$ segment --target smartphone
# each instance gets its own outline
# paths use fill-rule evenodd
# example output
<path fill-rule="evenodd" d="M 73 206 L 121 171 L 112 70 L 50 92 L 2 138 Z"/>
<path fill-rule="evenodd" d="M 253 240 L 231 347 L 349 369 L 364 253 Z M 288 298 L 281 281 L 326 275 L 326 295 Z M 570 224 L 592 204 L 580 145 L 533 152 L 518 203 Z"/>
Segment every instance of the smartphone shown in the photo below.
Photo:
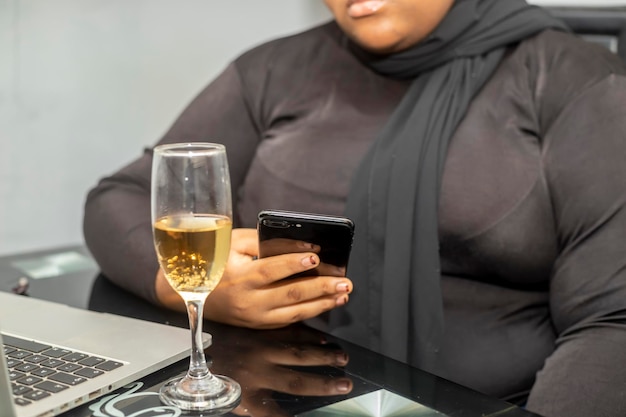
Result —
<path fill-rule="evenodd" d="M 259 258 L 296 251 L 289 248 L 290 244 L 296 241 L 306 242 L 319 246 L 318 255 L 322 264 L 327 264 L 347 268 L 353 241 L 355 224 L 349 218 L 338 216 L 279 210 L 262 210 L 258 215 Z M 310 271 L 306 271 L 307 275 L 320 275 L 320 268 L 316 268 Z"/>

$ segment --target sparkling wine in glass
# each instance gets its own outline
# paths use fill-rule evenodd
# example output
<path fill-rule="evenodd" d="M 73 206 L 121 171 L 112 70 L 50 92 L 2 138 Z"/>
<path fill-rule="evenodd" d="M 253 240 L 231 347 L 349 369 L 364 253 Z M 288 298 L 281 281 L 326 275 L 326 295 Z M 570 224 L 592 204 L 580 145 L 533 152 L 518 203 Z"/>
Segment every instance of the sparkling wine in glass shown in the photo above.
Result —
<path fill-rule="evenodd" d="M 179 143 L 162 145 L 154 148 L 151 189 L 151 209 L 154 243 L 160 265 L 169 284 L 182 298 L 186 304 L 192 336 L 190 362 L 187 374 L 167 381 L 160 390 L 161 402 L 187 410 L 203 411 L 203 415 L 226 413 L 236 407 L 240 401 L 241 389 L 237 382 L 225 376 L 212 374 L 208 368 L 203 350 L 202 327 L 204 303 L 208 295 L 218 284 L 223 274 L 229 253 L 232 225 L 232 205 L 230 181 L 226 153 L 223 145 L 208 143 Z"/>

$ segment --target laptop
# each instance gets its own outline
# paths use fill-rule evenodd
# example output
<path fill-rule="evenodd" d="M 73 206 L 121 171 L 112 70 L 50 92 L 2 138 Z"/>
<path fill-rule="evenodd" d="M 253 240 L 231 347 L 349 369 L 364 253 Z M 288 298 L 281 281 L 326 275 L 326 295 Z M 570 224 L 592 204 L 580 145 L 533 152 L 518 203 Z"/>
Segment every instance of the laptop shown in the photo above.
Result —
<path fill-rule="evenodd" d="M 30 417 L 53 416 L 90 401 L 188 356 L 190 349 L 190 332 L 186 329 L 105 313 L 84 310 L 61 304 L 4 292 L 0 292 L 0 343 L 5 348 L 0 351 L 0 417 Z M 210 335 L 205 334 L 204 340 L 207 347 L 210 343 Z"/>

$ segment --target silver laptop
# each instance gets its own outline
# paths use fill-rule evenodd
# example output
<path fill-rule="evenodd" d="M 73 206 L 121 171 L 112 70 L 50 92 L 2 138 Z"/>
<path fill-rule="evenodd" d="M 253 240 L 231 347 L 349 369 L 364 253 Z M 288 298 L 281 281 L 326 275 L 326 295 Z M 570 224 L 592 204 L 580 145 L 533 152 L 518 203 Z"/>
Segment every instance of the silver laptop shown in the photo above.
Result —
<path fill-rule="evenodd" d="M 0 359 L 0 417 L 27 417 L 54 416 L 123 386 L 179 360 L 188 355 L 190 348 L 190 330 L 111 314 L 94 312 L 33 298 L 0 292 L 0 331 L 4 344 Z M 32 346 L 36 348 L 32 356 L 23 352 Z M 24 396 L 13 394 L 30 389 L 29 393 Z M 209 334 L 204 336 L 205 346 L 210 344 Z M 34 375 L 29 373 L 35 368 Z"/>

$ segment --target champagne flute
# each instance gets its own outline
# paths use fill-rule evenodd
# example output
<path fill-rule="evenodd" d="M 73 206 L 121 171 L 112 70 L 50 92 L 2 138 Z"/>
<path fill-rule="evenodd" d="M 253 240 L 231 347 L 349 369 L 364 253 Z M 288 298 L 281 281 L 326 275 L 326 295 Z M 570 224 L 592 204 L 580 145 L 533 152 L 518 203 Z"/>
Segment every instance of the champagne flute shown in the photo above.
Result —
<path fill-rule="evenodd" d="M 215 375 L 209 371 L 203 350 L 202 327 L 204 303 L 208 295 L 218 284 L 223 274 L 229 253 L 232 225 L 232 206 L 230 181 L 226 153 L 223 145 L 208 143 L 179 143 L 162 145 L 154 147 L 151 190 L 151 210 L 154 243 L 159 262 L 170 285 L 185 300 L 192 334 L 190 364 L 187 375 L 169 380 L 162 387 L 159 394 L 162 402 L 187 410 L 202 410 L 204 415 L 225 413 L 235 408 L 240 401 L 241 389 L 237 382 L 225 376 Z"/>

